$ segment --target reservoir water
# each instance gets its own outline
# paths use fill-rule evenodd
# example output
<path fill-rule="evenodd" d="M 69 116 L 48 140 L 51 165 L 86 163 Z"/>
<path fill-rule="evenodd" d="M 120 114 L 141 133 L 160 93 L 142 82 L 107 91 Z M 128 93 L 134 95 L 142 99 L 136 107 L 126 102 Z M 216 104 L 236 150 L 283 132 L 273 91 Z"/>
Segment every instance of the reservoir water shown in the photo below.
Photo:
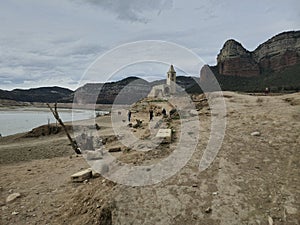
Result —
<path fill-rule="evenodd" d="M 49 109 L 45 108 L 18 108 L 20 109 L 6 110 L 0 110 L 0 135 L 5 136 L 10 135 L 18 133 L 25 132 L 29 131 L 34 128 L 48 123 L 48 121 L 51 123 L 55 123 L 56 121 Z M 92 110 L 77 110 L 67 109 L 59 109 L 58 112 L 61 118 L 64 122 L 94 118 L 96 112 Z M 106 113 L 101 111 L 98 113 Z"/>

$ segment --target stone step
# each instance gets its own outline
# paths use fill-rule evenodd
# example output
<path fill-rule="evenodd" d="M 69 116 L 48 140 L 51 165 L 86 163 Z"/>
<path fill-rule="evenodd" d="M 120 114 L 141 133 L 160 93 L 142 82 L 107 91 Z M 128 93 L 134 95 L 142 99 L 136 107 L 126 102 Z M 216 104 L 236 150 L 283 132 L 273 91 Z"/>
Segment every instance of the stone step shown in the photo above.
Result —
<path fill-rule="evenodd" d="M 92 169 L 90 168 L 83 170 L 76 173 L 72 175 L 71 176 L 71 181 L 74 182 L 82 182 L 88 179 L 92 178 Z"/>

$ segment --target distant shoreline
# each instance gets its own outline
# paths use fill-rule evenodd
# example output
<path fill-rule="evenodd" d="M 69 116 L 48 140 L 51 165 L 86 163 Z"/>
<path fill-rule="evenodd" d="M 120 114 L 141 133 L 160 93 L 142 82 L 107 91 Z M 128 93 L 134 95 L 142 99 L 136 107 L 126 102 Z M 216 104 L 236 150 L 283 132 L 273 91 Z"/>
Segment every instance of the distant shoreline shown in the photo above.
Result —
<path fill-rule="evenodd" d="M 0 110 L 11 110 L 25 108 L 34 108 L 32 109 L 41 108 L 48 108 L 47 104 L 46 103 L 38 102 L 20 102 L 11 100 L 1 99 L 0 100 Z M 93 109 L 105 111 L 110 111 L 110 110 L 112 106 L 111 104 L 80 104 L 76 104 L 76 107 L 74 107 L 73 103 L 57 103 L 57 108 L 66 109 L 73 109 L 73 107 L 76 109 L 88 109 L 93 110 Z M 48 103 L 53 106 L 54 106 L 54 103 Z"/>
<path fill-rule="evenodd" d="M 56 123 L 56 121 L 49 109 L 45 107 L 23 106 L 22 107 L 16 106 L 14 108 L 8 107 L 0 107 L 0 123 L 2 124 L 0 128 L 0 132 L 2 137 L 30 131 L 35 128 L 51 123 Z M 101 109 L 101 110 L 69 108 L 58 108 L 59 114 L 62 120 L 66 123 L 77 121 L 88 120 L 94 118 L 98 115 L 103 115 L 109 113 L 109 111 Z"/>

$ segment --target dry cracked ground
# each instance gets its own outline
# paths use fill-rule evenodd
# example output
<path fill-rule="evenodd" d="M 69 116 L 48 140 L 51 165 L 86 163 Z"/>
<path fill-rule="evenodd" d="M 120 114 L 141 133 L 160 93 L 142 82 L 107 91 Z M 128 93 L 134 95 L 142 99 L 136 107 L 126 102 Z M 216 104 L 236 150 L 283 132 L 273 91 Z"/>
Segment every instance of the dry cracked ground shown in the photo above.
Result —
<path fill-rule="evenodd" d="M 300 137 L 300 93 L 272 96 L 261 96 L 224 92 L 226 107 L 226 131 L 220 150 L 211 165 L 205 171 L 199 171 L 199 163 L 210 137 L 211 115 L 207 105 L 198 105 L 198 111 L 182 119 L 188 121 L 195 117 L 200 120 L 199 141 L 192 156 L 185 166 L 172 176 L 156 184 L 145 186 L 127 186 L 113 182 L 101 176 L 82 183 L 71 183 L 70 175 L 90 166 L 83 157 L 74 155 L 71 148 L 63 134 L 26 138 L 21 134 L 2 138 L 0 142 L 1 163 L 0 167 L 1 181 L 1 224 L 97 224 L 152 225 L 156 224 L 189 225 L 199 224 L 210 225 L 260 224 L 293 225 L 300 224 Z M 170 127 L 175 130 L 174 139 L 171 144 L 161 144 L 148 151 L 138 151 L 137 148 L 152 148 L 146 143 L 153 134 L 149 133 L 148 110 L 150 106 L 170 108 L 166 102 L 142 102 L 132 107 L 134 119 L 143 119 L 142 127 L 130 128 L 124 122 L 124 127 L 145 144 L 122 146 L 122 136 L 117 139 L 112 139 L 105 144 L 107 148 L 121 146 L 122 152 L 112 153 L 122 162 L 134 165 L 150 165 L 158 162 L 174 152 L 180 139 L 180 119 L 164 120 L 161 126 Z M 96 121 L 100 126 L 99 137 L 115 135 L 111 127 L 110 116 L 98 117 Z M 13 193 L 20 193 L 19 198 L 7 203 L 6 198 Z M 184 148 L 189 148 L 189 144 L 186 140 Z M 194 95 L 196 105 L 200 103 Z"/>

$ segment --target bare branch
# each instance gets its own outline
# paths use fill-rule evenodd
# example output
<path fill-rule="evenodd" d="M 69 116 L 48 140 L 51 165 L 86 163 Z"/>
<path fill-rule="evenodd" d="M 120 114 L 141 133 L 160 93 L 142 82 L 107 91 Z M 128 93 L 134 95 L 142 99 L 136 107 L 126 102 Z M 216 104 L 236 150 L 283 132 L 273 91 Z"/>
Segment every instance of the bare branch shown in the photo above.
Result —
<path fill-rule="evenodd" d="M 77 140 L 72 139 L 69 133 L 62 120 L 61 120 L 57 111 L 57 103 L 55 103 L 54 107 L 54 111 L 48 102 L 47 105 L 55 118 L 63 128 L 70 142 L 73 149 L 77 154 L 81 154 L 81 152 L 76 141 Z"/>

